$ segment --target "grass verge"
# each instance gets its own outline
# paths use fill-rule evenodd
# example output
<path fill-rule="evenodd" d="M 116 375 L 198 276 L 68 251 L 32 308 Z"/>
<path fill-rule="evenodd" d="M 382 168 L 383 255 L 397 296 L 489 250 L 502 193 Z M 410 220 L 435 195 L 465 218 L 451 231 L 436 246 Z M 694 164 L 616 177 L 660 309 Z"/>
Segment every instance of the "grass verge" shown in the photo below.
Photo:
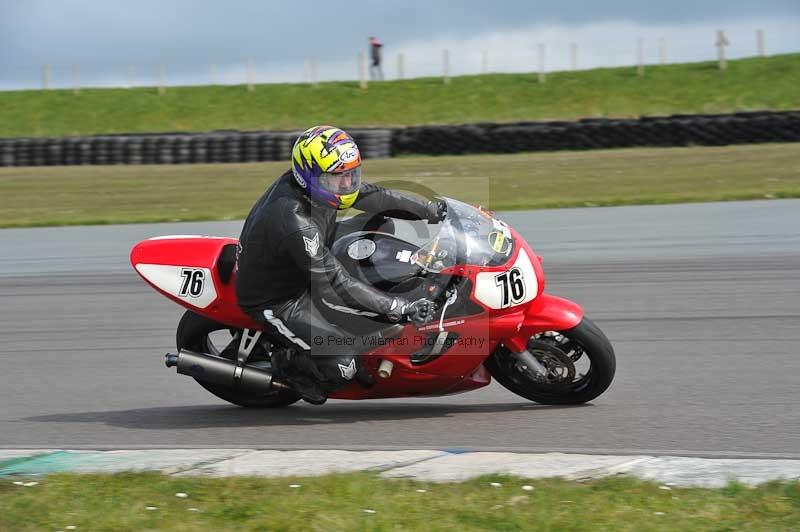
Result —
<path fill-rule="evenodd" d="M 227 478 L 223 479 L 178 478 L 149 474 L 90 475 L 62 474 L 47 476 L 34 487 L 15 486 L 9 479 L 0 479 L 0 529 L 17 531 L 62 530 L 71 525 L 77 530 L 109 531 L 128 530 L 328 530 L 685 530 L 800 530 L 800 483 L 771 483 L 753 489 L 734 483 L 723 489 L 673 488 L 627 478 L 617 478 L 580 483 L 557 480 L 524 481 L 519 478 L 492 476 L 461 483 L 432 484 L 402 480 L 383 480 L 372 474 L 337 474 L 314 478 L 290 479 Z M 522 490 L 524 484 L 534 489 Z"/>
<path fill-rule="evenodd" d="M 420 183 L 442 194 L 499 210 L 560 207 L 716 201 L 746 199 L 800 197 L 800 143 L 724 147 L 632 149 L 598 151 L 431 157 L 405 157 L 365 161 L 365 179 L 401 188 Z M 254 202 L 275 177 L 287 168 L 287 162 L 204 165 L 35 167 L 0 168 L 0 227 L 242 219 Z"/>
<path fill-rule="evenodd" d="M 547 84 L 538 83 L 537 74 L 496 74 L 456 77 L 446 86 L 439 77 L 372 83 L 365 92 L 354 82 L 321 83 L 317 89 L 306 84 L 259 84 L 252 93 L 243 86 L 170 87 L 162 97 L 153 87 L 129 89 L 83 89 L 78 96 L 70 90 L 0 91 L 0 136 L 52 136 L 163 131 L 206 131 L 218 129 L 304 129 L 317 122 L 349 127 L 461 123 L 475 121 L 563 120 L 590 117 L 632 117 L 680 113 L 722 113 L 758 109 L 783 110 L 800 108 L 800 53 L 729 61 L 727 71 L 719 71 L 716 62 L 648 66 L 643 77 L 637 76 L 635 66 L 548 74 Z"/>

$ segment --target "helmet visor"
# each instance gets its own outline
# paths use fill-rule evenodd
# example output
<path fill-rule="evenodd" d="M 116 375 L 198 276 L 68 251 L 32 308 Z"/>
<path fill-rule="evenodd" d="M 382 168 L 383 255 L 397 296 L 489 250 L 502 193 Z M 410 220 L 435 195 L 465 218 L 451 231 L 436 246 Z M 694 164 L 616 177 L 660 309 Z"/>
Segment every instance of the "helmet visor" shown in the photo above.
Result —
<path fill-rule="evenodd" d="M 322 188 L 333 194 L 342 195 L 352 194 L 359 189 L 361 181 L 361 167 L 335 173 L 324 172 L 319 177 L 319 182 Z"/>

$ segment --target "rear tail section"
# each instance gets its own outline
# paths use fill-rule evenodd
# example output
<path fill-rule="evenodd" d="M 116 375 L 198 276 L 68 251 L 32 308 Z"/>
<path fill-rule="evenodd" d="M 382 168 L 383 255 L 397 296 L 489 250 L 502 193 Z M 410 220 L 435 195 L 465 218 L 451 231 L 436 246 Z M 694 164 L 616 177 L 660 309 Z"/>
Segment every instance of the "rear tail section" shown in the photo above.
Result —
<path fill-rule="evenodd" d="M 220 322 L 240 327 L 254 328 L 255 324 L 237 306 L 235 290 L 235 263 L 237 240 L 230 238 L 176 235 L 153 238 L 139 242 L 132 249 L 130 258 L 132 266 L 142 278 L 156 290 L 177 303 L 198 313 Z"/>

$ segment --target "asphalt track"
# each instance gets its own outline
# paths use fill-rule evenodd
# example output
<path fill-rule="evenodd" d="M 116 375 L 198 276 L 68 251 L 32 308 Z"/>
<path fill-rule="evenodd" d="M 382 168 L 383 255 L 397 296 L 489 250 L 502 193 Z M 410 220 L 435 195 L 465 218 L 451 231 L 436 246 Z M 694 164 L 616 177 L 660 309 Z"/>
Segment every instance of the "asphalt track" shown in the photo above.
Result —
<path fill-rule="evenodd" d="M 587 452 L 800 458 L 800 359 L 796 345 L 800 340 L 800 200 L 748 202 L 505 213 L 502 217 L 523 234 L 544 257 L 550 292 L 579 301 L 612 340 L 618 356 L 618 376 L 609 391 L 589 405 L 569 408 L 539 406 L 520 399 L 496 384 L 472 393 L 450 397 L 359 402 L 332 401 L 320 408 L 301 403 L 280 411 L 253 411 L 230 406 L 207 394 L 191 380 L 163 368 L 163 353 L 174 348 L 174 329 L 182 310 L 147 287 L 129 267 L 126 254 L 135 240 L 174 233 L 237 235 L 240 223 L 121 226 L 0 231 L 0 448 L 91 448 L 218 447 L 379 449 L 422 448 Z"/>

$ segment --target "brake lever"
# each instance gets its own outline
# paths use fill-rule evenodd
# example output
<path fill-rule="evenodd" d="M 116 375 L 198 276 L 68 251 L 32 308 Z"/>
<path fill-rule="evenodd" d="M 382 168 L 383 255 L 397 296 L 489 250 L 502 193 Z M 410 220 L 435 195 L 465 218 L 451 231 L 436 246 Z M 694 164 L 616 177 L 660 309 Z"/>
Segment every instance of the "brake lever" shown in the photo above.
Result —
<path fill-rule="evenodd" d="M 445 318 L 445 314 L 448 307 L 456 301 L 457 297 L 457 288 L 453 287 L 445 291 L 445 295 L 447 295 L 447 298 L 442 308 L 442 311 L 440 315 L 439 324 L 440 330 L 443 329 L 443 323 Z"/>

